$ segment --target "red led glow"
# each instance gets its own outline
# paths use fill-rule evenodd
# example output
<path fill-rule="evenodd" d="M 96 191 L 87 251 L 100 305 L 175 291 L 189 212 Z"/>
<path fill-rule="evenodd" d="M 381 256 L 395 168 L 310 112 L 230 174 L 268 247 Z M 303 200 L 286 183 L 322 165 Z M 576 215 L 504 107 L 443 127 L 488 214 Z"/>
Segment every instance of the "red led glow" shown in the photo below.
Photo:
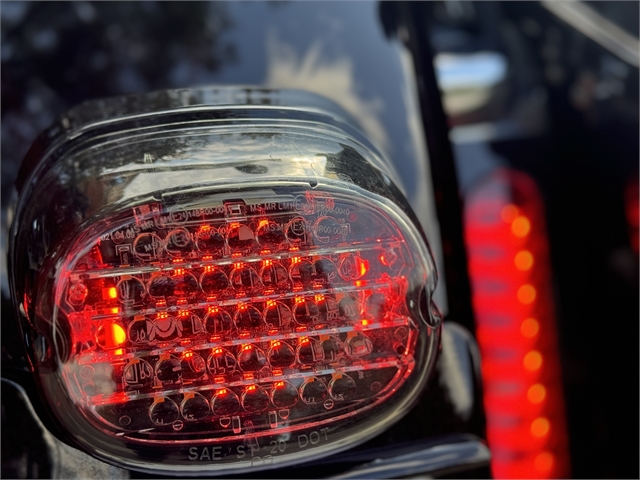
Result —
<path fill-rule="evenodd" d="M 474 293 L 473 301 L 477 325 L 477 336 L 482 355 L 482 370 L 488 441 L 493 454 L 492 468 L 495 478 L 565 478 L 569 476 L 569 460 L 560 369 L 556 340 L 554 310 L 543 204 L 535 183 L 525 174 L 504 170 L 496 173 L 480 186 L 466 199 L 465 232 L 469 255 L 469 269 Z"/>
<path fill-rule="evenodd" d="M 527 399 L 533 404 L 539 404 L 545 400 L 546 394 L 546 388 L 541 384 L 537 383 L 528 388 L 527 394 Z"/>
<path fill-rule="evenodd" d="M 539 323 L 536 319 L 532 318 L 526 318 L 522 323 L 520 329 L 523 336 L 527 338 L 534 338 L 539 332 L 540 328 Z"/>
<path fill-rule="evenodd" d="M 199 209 L 173 226 L 170 215 L 155 218 L 160 209 L 134 217 L 139 226 L 121 243 L 112 243 L 105 234 L 92 248 L 100 251 L 102 264 L 69 272 L 64 302 L 79 352 L 64 368 L 77 384 L 78 404 L 89 405 L 100 426 L 112 425 L 130 428 L 127 435 L 143 437 L 150 430 L 166 439 L 189 434 L 216 439 L 243 434 L 260 435 L 285 427 L 289 431 L 352 416 L 361 409 L 394 393 L 415 368 L 414 349 L 424 327 L 422 321 L 411 317 L 405 298 L 418 289 L 410 289 L 407 276 L 426 271 L 425 266 L 414 262 L 407 238 L 381 214 L 367 208 L 360 210 L 351 198 L 339 202 L 325 194 L 300 212 L 292 201 L 270 203 L 271 210 L 249 206 Z M 99 366 L 105 373 L 87 379 L 79 374 L 86 365 Z M 245 212 L 229 221 L 229 211 Z M 122 263 L 121 251 L 128 251 L 127 264 Z M 376 236 L 362 236 L 373 230 Z M 280 212 L 287 204 L 291 210 Z"/>
<path fill-rule="evenodd" d="M 639 181 L 638 172 L 636 171 L 634 176 L 628 181 L 624 191 L 625 203 L 625 213 L 626 215 L 631 246 L 636 256 L 638 256 L 640 247 L 640 236 L 639 232 L 640 220 L 640 204 Z"/>
<path fill-rule="evenodd" d="M 364 276 L 367 272 L 368 268 L 368 261 L 364 260 L 358 259 L 358 268 L 360 276 Z"/>
<path fill-rule="evenodd" d="M 102 326 L 98 329 L 97 340 L 99 344 L 105 348 L 110 348 L 122 345 L 126 340 L 126 334 L 122 326 L 116 323 L 111 323 Z"/>
<path fill-rule="evenodd" d="M 514 263 L 517 269 L 522 271 L 526 271 L 531 269 L 534 262 L 534 258 L 532 254 L 527 250 L 520 250 L 516 255 L 514 259 Z"/>
<path fill-rule="evenodd" d="M 511 230 L 514 236 L 520 238 L 526 237 L 529 233 L 531 227 L 530 222 L 528 218 L 524 216 L 517 216 L 511 224 Z"/>

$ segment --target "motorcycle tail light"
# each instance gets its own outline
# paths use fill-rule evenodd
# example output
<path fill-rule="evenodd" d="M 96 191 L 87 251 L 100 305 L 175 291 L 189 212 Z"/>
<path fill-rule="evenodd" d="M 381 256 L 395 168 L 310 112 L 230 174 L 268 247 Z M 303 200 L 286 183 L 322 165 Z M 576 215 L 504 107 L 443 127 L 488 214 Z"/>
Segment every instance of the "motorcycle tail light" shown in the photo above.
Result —
<path fill-rule="evenodd" d="M 22 315 L 25 334 L 42 395 L 71 442 L 112 463 L 151 472 L 214 473 L 281 465 L 331 453 L 371 437 L 405 414 L 422 389 L 435 360 L 440 320 L 430 298 L 437 278 L 422 232 L 393 180 L 394 172 L 329 104 L 298 92 L 204 90 L 161 93 L 86 104 L 72 111 L 38 141 L 25 160 L 12 233 L 12 293 Z"/>

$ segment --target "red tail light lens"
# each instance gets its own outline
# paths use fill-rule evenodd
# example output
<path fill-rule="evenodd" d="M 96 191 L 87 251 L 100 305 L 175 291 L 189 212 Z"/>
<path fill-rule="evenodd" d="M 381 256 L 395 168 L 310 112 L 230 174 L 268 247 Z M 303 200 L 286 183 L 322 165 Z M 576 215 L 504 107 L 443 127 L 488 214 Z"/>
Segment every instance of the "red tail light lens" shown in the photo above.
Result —
<path fill-rule="evenodd" d="M 419 330 L 406 302 L 408 279 L 416 263 L 400 229 L 365 200 L 334 192 L 290 190 L 254 201 L 213 201 L 207 209 L 180 204 L 185 219 L 176 224 L 162 203 L 148 204 L 97 225 L 73 247 L 57 280 L 59 322 L 68 325 L 70 352 L 60 365 L 63 384 L 88 417 L 116 433 L 127 430 L 129 437 L 173 439 L 191 431 L 196 437 L 228 437 L 234 424 L 250 423 L 255 433 L 286 422 L 287 428 L 347 415 L 397 388 L 414 366 L 413 354 Z M 206 233 L 223 238 L 219 249 L 199 248 Z M 397 257 L 392 268 L 379 258 Z M 304 235 L 289 240 L 293 226 Z M 147 412 L 133 421 L 131 412 Z M 150 435 L 139 431 L 157 426 Z"/>
<path fill-rule="evenodd" d="M 113 126 L 94 144 L 96 132 L 34 175 L 28 189 L 42 201 L 21 199 L 15 246 L 17 264 L 26 265 L 33 250 L 28 225 L 46 224 L 55 210 L 70 209 L 69 228 L 56 228 L 43 260 L 22 280 L 14 279 L 14 290 L 30 326 L 29 333 L 45 346 L 33 355 L 42 390 L 59 420 L 81 446 L 113 462 L 147 470 L 216 471 L 282 464 L 335 451 L 371 436 L 404 413 L 419 392 L 434 361 L 439 322 L 429 304 L 436 277 L 424 240 L 402 209 L 406 206 L 370 149 L 338 131 L 336 120 L 308 117 L 313 126 L 268 119 L 280 110 L 264 107 L 262 112 L 235 109 L 234 115 L 247 114 L 246 124 L 221 126 L 211 112 L 197 125 L 182 122 L 176 135 L 170 122 L 171 111 L 158 114 L 149 130 Z M 62 174 L 85 175 L 74 197 Z M 145 151 L 163 150 L 167 163 L 151 162 Z M 222 143 L 225 158 L 202 159 L 205 151 L 216 152 Z M 83 163 L 98 168 L 92 177 L 77 166 Z M 292 145 L 305 156 L 287 157 Z M 340 170 L 360 176 L 355 181 Z M 255 161 L 246 165 L 247 151 Z"/>

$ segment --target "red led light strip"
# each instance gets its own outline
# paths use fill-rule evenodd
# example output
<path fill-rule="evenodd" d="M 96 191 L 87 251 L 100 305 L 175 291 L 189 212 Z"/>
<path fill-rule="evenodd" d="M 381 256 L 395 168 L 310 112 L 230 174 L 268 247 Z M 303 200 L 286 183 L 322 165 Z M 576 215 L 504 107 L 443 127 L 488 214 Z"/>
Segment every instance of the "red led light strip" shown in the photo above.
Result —
<path fill-rule="evenodd" d="M 95 268 L 89 271 L 80 269 L 70 273 L 70 280 L 105 278 L 118 276 L 159 272 L 175 272 L 176 270 L 203 267 L 203 268 L 236 264 L 238 259 L 230 258 L 213 259 L 203 257 L 201 261 L 184 262 L 182 258 L 174 260 L 170 266 L 149 265 L 132 267 L 128 266 L 119 266 L 117 270 L 112 268 Z M 332 255 L 397 248 L 401 248 L 404 242 L 396 241 L 385 241 L 377 240 L 376 243 L 362 243 L 354 245 L 328 248 L 314 248 L 312 252 L 300 252 L 297 248 L 291 247 L 289 252 L 271 253 L 243 256 L 241 264 L 251 264 L 259 262 L 267 262 L 275 260 L 282 260 L 291 259 L 293 263 L 299 263 L 304 259 L 326 255 Z M 379 261 L 384 265 L 389 264 L 382 253 Z M 116 295 L 106 294 L 105 299 L 116 298 L 117 294 Z"/>
<path fill-rule="evenodd" d="M 363 331 L 364 332 L 393 327 L 405 327 L 410 324 L 410 320 L 406 317 L 399 317 L 394 319 L 380 322 L 370 322 L 367 320 L 361 320 L 359 324 L 340 327 L 336 327 L 295 333 L 274 334 L 266 336 L 249 337 L 223 341 L 203 343 L 197 345 L 197 349 L 211 349 L 215 348 L 233 346 L 245 344 L 249 340 L 255 343 L 268 342 L 276 340 L 289 339 L 299 339 L 302 334 L 317 336 L 333 335 L 343 333 Z M 121 359 L 126 359 L 139 358 L 151 355 L 158 355 L 174 353 L 178 354 L 186 351 L 184 346 L 168 346 L 156 348 L 149 350 L 139 349 L 125 354 L 121 354 Z M 91 353 L 77 359 L 78 365 L 91 364 L 97 362 L 109 361 L 113 358 L 110 353 Z M 116 324 L 112 324 L 113 327 L 117 327 L 122 332 L 122 339 L 124 339 L 124 331 Z M 115 346 L 124 342 L 116 340 L 110 344 Z M 117 338 L 118 332 L 113 336 Z"/>
<path fill-rule="evenodd" d="M 506 170 L 498 170 L 467 197 L 465 216 L 465 231 L 477 326 L 477 336 L 481 352 L 488 440 L 492 453 L 492 469 L 495 478 L 567 478 L 570 472 L 560 366 L 558 354 L 550 269 L 543 203 L 534 181 L 525 174 Z"/>
<path fill-rule="evenodd" d="M 294 378 L 298 379 L 303 378 L 310 378 L 320 376 L 372 370 L 387 368 L 396 368 L 400 367 L 400 362 L 393 360 L 388 360 L 364 364 L 333 368 L 319 369 L 312 371 L 304 371 L 288 375 L 275 375 L 271 377 L 264 377 L 257 380 L 254 378 L 249 378 L 232 382 L 213 382 L 204 386 L 190 387 L 175 389 L 171 390 L 167 389 L 160 392 L 154 392 L 146 394 L 131 394 L 124 392 L 120 392 L 107 397 L 98 395 L 92 398 L 90 403 L 93 405 L 107 405 L 126 401 L 180 394 L 184 394 L 190 392 L 207 392 L 205 391 L 235 387 L 246 386 L 250 389 L 258 385 L 267 385 L 273 382 L 278 382 Z"/>
<path fill-rule="evenodd" d="M 625 207 L 631 246 L 637 257 L 640 250 L 639 242 L 640 244 L 639 228 L 640 220 L 639 179 L 636 171 L 636 175 L 627 184 L 625 190 Z"/>

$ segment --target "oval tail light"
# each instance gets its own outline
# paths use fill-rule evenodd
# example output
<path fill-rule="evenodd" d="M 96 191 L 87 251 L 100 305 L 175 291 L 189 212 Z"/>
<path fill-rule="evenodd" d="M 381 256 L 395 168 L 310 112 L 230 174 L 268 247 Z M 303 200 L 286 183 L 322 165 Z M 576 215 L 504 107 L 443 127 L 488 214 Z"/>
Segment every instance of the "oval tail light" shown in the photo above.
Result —
<path fill-rule="evenodd" d="M 301 93 L 206 89 L 163 93 L 79 106 L 41 138 L 27 157 L 11 238 L 12 294 L 21 314 L 38 385 L 54 417 L 73 443 L 102 459 L 126 467 L 150 472 L 219 473 L 285 465 L 333 453 L 373 437 L 405 414 L 420 394 L 436 359 L 441 319 L 430 301 L 437 277 L 423 234 L 394 180 L 395 174 L 368 142 L 324 100 Z"/>

